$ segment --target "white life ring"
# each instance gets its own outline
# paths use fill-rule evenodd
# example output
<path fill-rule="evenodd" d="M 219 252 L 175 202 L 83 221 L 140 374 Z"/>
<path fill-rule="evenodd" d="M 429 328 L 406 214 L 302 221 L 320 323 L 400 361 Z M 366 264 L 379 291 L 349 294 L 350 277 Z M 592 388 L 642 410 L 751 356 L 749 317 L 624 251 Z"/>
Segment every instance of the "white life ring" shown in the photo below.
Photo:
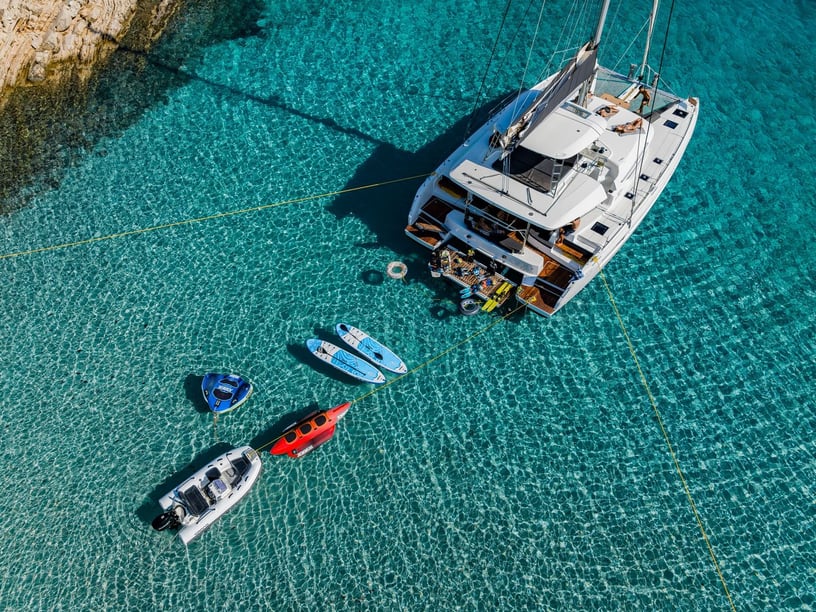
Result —
<path fill-rule="evenodd" d="M 466 298 L 461 300 L 459 304 L 459 309 L 460 313 L 466 316 L 471 316 L 479 313 L 481 307 L 479 303 L 475 300 L 471 298 Z"/>
<path fill-rule="evenodd" d="M 404 262 L 394 261 L 388 264 L 386 272 L 389 277 L 393 279 L 402 279 L 406 276 L 407 272 L 407 266 Z"/>

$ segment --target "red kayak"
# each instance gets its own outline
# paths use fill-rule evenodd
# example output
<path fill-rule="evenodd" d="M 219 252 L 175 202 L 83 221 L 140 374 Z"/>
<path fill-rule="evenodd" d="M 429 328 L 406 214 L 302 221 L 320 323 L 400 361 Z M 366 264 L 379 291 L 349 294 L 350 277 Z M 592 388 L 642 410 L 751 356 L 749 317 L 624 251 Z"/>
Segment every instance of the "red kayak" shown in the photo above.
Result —
<path fill-rule="evenodd" d="M 329 440 L 334 435 L 337 422 L 342 419 L 351 406 L 351 402 L 347 402 L 333 408 L 308 415 L 301 421 L 291 426 L 271 448 L 270 455 L 281 455 L 288 454 L 293 457 L 302 457 Z"/>

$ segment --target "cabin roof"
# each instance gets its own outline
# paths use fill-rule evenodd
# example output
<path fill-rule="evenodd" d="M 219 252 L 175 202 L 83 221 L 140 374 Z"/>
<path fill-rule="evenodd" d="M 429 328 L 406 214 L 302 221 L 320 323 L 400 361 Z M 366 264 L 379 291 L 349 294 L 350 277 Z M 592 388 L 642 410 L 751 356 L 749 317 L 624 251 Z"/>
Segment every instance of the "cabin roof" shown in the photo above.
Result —
<path fill-rule="evenodd" d="M 572 172 L 570 177 L 562 179 L 566 182 L 560 186 L 555 197 L 550 193 L 543 193 L 528 186 L 491 168 L 480 165 L 470 160 L 465 160 L 450 172 L 450 177 L 466 189 L 514 216 L 525 220 L 543 228 L 553 230 L 565 225 L 603 203 L 606 198 L 606 194 L 602 186 L 594 179 L 584 174 Z"/>
<path fill-rule="evenodd" d="M 571 102 L 566 102 L 547 117 L 527 135 L 523 139 L 520 144 L 526 148 L 545 156 L 557 159 L 567 159 L 576 155 L 589 146 L 605 132 L 607 125 L 606 120 L 592 112 Z"/>

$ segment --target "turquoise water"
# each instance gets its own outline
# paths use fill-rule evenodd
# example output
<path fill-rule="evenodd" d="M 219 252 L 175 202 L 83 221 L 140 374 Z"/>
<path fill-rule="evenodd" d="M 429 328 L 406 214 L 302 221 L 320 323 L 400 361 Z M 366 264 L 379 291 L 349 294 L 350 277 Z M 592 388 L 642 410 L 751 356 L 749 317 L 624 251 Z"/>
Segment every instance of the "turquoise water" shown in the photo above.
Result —
<path fill-rule="evenodd" d="M 512 317 L 377 393 L 317 367 L 302 343 L 345 320 L 375 334 L 415 368 L 487 327 L 494 318 L 455 315 L 455 290 L 426 277 L 425 255 L 401 234 L 418 179 L 1 260 L 0 360 L 8 389 L 0 422 L 3 434 L 0 603 L 4 609 L 283 610 L 730 609 L 729 602 L 602 281 L 598 279 L 554 318 Z M 674 89 L 701 97 L 702 111 L 694 141 L 660 202 L 605 273 L 736 609 L 816 608 L 816 518 L 814 252 L 807 241 L 816 227 L 812 150 L 815 10 L 812 2 L 678 4 L 663 72 Z M 516 87 L 537 16 L 515 35 L 524 7 L 511 5 L 499 55 L 476 98 L 505 6 L 486 2 L 268 2 L 264 4 L 224 3 L 187 8 L 149 56 L 121 50 L 90 94 L 85 148 L 61 152 L 64 162 L 15 193 L 3 223 L 2 253 L 11 254 L 425 174 L 461 139 L 471 110 Z M 188 548 L 150 528 L 159 495 L 229 445 L 265 445 L 287 416 L 311 406 L 325 408 L 357 398 L 329 444 L 300 461 L 265 456 L 265 474 L 243 503 Z M 253 379 L 257 392 L 245 406 L 214 423 L 199 401 L 198 378 L 210 369 L 233 369 Z M 614 65 L 628 38 L 641 24 L 638 4 L 610 12 L 604 63 Z M 551 1 L 539 29 L 541 50 L 531 58 L 528 84 L 543 71 L 569 6 Z M 406 283 L 383 276 L 389 260 L 409 263 Z"/>

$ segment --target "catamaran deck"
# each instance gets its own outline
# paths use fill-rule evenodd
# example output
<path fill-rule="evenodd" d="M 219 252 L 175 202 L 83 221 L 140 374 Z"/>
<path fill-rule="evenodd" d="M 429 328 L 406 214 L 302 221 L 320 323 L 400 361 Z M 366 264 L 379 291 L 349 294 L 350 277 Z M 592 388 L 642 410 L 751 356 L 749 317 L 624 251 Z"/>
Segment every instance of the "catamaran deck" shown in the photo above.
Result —
<path fill-rule="evenodd" d="M 496 296 L 496 292 L 503 283 L 509 283 L 514 290 L 517 285 L 490 265 L 480 262 L 475 258 L 467 254 L 467 245 L 450 243 L 437 253 L 439 260 L 432 262 L 432 266 L 442 277 L 446 278 L 463 287 L 472 288 L 473 295 L 485 300 L 494 299 L 500 307 L 514 291 L 506 291 Z"/>
<path fill-rule="evenodd" d="M 485 300 L 493 299 L 486 310 L 495 307 L 495 295 L 504 302 L 511 293 L 539 314 L 551 315 L 582 289 L 620 248 L 648 212 L 678 164 L 696 120 L 696 99 L 684 99 L 599 67 L 597 78 L 581 107 L 570 97 L 536 124 L 523 135 L 520 144 L 514 145 L 516 133 L 507 126 L 510 110 L 502 110 L 493 122 L 482 127 L 428 178 L 416 195 L 405 234 L 433 252 L 431 267 L 434 276 L 444 276 Z M 509 282 L 515 291 L 496 290 Z M 496 130 L 498 125 L 508 139 L 506 144 Z M 506 156 L 499 155 L 499 146 L 508 148 Z M 530 101 L 522 95 L 521 105 Z"/>

